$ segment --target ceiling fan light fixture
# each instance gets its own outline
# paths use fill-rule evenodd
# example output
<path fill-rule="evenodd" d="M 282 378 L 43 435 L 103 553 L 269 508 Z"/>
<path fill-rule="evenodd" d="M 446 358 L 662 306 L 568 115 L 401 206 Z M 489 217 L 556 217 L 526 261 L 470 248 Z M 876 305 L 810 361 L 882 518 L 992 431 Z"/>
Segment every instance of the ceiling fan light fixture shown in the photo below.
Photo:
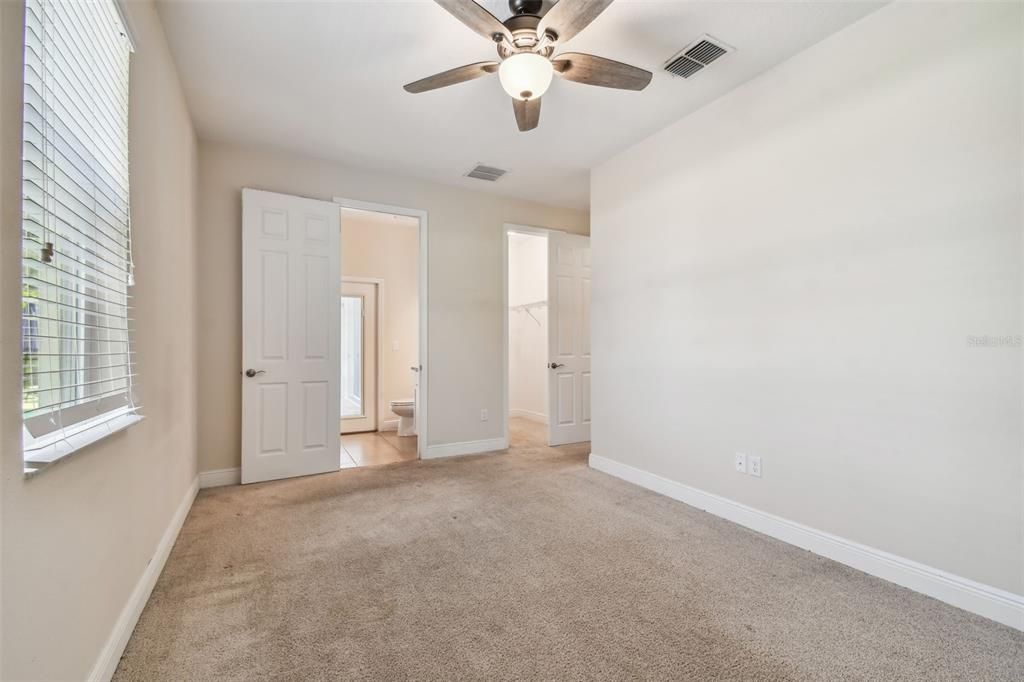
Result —
<path fill-rule="evenodd" d="M 499 68 L 499 77 L 502 87 L 511 97 L 521 100 L 537 99 L 544 95 L 551 83 L 554 70 L 551 61 L 544 56 L 534 53 L 525 52 L 512 55 L 503 61 Z"/>

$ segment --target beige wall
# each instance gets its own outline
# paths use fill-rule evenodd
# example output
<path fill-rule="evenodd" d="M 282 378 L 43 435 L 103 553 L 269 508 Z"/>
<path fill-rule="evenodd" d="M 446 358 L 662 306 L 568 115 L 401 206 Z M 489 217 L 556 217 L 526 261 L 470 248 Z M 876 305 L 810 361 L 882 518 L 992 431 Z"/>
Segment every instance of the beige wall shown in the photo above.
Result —
<path fill-rule="evenodd" d="M 20 135 L 22 2 L 0 2 L 2 117 L 0 269 L 3 293 L 0 302 L 0 390 L 2 535 L 3 659 L 0 679 L 82 680 L 89 674 L 165 530 L 196 479 L 195 358 L 195 223 L 197 160 L 196 140 L 156 11 L 149 2 L 130 3 L 127 8 L 138 46 L 131 63 L 131 194 L 134 256 L 137 268 L 135 337 L 144 421 L 64 460 L 30 479 L 23 478 L 20 445 Z"/>
<path fill-rule="evenodd" d="M 1024 436 L 1022 432 L 1022 171 L 1024 167 L 1022 6 L 1018 3 L 900 3 L 890 4 L 618 156 L 593 172 L 593 443 L 594 453 L 920 563 L 1024 595 Z M 763 457 L 761 480 L 733 472 L 734 452 Z M 979 345 L 972 337 L 1011 336 L 1002 345 Z"/>
<path fill-rule="evenodd" d="M 502 438 L 503 321 L 502 244 L 504 222 L 542 226 L 587 234 L 588 214 L 407 178 L 345 167 L 334 163 L 279 153 L 204 142 L 200 143 L 200 228 L 204 242 L 199 254 L 201 335 L 200 374 L 200 471 L 239 467 L 240 459 L 241 279 L 241 188 L 250 187 L 329 200 L 336 196 L 428 211 L 429 218 L 429 355 L 424 364 L 429 375 L 429 445 Z M 489 409 L 490 419 L 486 423 L 479 420 L 480 409 Z"/>
<path fill-rule="evenodd" d="M 514 307 L 548 300 L 548 241 L 543 235 L 510 233 L 508 246 L 509 300 L 509 409 L 512 416 L 522 416 L 540 421 L 547 418 L 548 371 L 545 366 L 548 356 L 548 311 L 546 307 L 530 308 L 529 313 Z"/>
<path fill-rule="evenodd" d="M 397 428 L 398 417 L 390 410 L 389 403 L 394 400 L 412 399 L 415 379 L 410 367 L 418 365 L 419 313 L 418 268 L 419 246 L 419 220 L 403 217 L 396 221 L 390 215 L 343 210 L 341 226 L 342 275 L 380 279 L 378 346 L 381 352 L 378 358 L 380 379 L 377 410 L 379 426 L 389 421 L 392 428 Z"/>

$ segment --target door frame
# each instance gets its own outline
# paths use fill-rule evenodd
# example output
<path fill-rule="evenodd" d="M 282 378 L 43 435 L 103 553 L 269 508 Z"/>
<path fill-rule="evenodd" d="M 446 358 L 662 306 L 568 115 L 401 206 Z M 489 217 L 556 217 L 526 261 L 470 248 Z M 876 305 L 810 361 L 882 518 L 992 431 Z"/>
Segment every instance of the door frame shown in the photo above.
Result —
<path fill-rule="evenodd" d="M 503 226 L 502 237 L 502 286 L 503 290 L 502 341 L 503 366 L 502 377 L 502 436 L 507 448 L 509 444 L 509 420 L 510 398 L 509 363 L 509 317 L 508 313 L 509 303 L 509 233 L 531 234 L 548 238 L 551 234 L 566 233 L 566 231 L 542 227 L 525 225 L 505 222 Z M 550 405 L 547 410 L 550 414 Z"/>
<path fill-rule="evenodd" d="M 428 443 L 429 382 L 428 343 L 428 272 L 429 262 L 428 243 L 429 227 L 428 212 L 424 210 L 390 205 L 335 196 L 332 201 L 341 208 L 345 208 L 404 216 L 419 219 L 418 266 L 419 289 L 418 294 L 419 322 L 419 353 L 418 402 L 415 407 L 417 434 L 417 456 L 423 459 Z M 344 219 L 339 219 L 340 229 L 344 229 Z M 378 288 L 378 300 L 384 298 Z M 341 277 L 346 278 L 342 268 Z M 380 368 L 380 364 L 378 359 L 378 375 Z M 378 337 L 378 346 L 382 340 Z M 378 414 L 378 425 L 381 418 Z"/>
<path fill-rule="evenodd" d="M 380 278 L 354 276 L 342 274 L 340 278 L 340 287 L 346 282 L 356 284 L 370 284 L 375 285 L 375 318 L 374 322 L 376 329 L 376 346 L 374 350 L 376 354 L 375 367 L 375 393 L 374 397 L 375 407 L 374 432 L 379 431 L 381 420 L 380 405 L 382 371 L 383 343 L 380 320 L 384 297 L 384 280 Z"/>

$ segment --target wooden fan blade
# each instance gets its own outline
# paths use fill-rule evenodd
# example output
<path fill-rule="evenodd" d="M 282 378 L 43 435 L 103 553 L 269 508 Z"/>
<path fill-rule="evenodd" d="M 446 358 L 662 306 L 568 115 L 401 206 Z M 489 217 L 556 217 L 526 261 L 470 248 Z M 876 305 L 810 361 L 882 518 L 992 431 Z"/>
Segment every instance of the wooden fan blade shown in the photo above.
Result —
<path fill-rule="evenodd" d="M 497 42 L 495 35 L 500 35 L 509 45 L 513 44 L 512 34 L 498 19 L 487 10 L 472 0 L 435 0 L 435 2 L 446 10 L 475 32 L 488 39 Z"/>
<path fill-rule="evenodd" d="M 537 29 L 538 36 L 544 37 L 545 32 L 550 31 L 556 33 L 559 44 L 569 40 L 585 28 L 602 12 L 611 4 L 613 0 L 559 0 L 542 18 Z"/>
<path fill-rule="evenodd" d="M 526 100 L 522 100 L 513 98 L 514 111 L 519 130 L 525 132 L 533 129 L 538 126 L 541 106 L 541 98 Z"/>
<path fill-rule="evenodd" d="M 495 73 L 499 66 L 499 62 L 480 62 L 456 68 L 415 81 L 404 86 L 405 91 L 412 93 L 420 93 L 452 85 L 471 80 Z"/>
<path fill-rule="evenodd" d="M 581 53 L 566 53 L 552 58 L 555 72 L 568 80 L 585 84 L 611 88 L 639 91 L 647 87 L 653 76 L 651 72 L 613 60 Z"/>

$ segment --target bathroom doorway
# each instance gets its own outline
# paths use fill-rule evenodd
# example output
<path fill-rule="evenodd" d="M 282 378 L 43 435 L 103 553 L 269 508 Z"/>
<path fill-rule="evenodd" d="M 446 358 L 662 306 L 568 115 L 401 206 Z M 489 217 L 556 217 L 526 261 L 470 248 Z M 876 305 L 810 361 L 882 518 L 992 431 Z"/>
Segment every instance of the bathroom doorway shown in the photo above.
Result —
<path fill-rule="evenodd" d="M 342 468 L 388 464 L 418 458 L 422 432 L 422 318 L 421 241 L 423 216 L 383 207 L 335 199 L 340 204 L 341 256 L 341 406 L 340 423 Z"/>

